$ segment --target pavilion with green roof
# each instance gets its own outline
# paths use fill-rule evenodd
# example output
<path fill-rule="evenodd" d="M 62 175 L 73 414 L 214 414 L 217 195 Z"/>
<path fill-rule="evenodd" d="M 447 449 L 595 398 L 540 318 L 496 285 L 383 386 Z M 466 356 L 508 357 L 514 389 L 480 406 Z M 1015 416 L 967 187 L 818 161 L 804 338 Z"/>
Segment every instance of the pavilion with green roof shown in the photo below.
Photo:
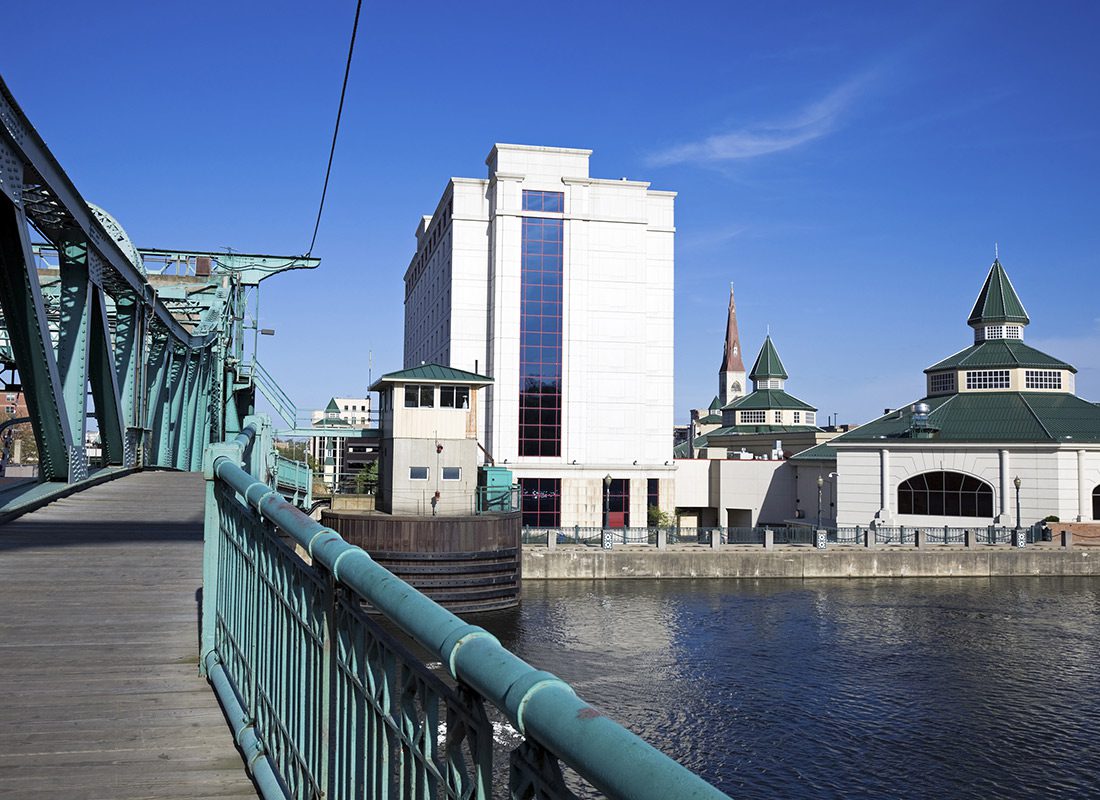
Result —
<path fill-rule="evenodd" d="M 1075 395 L 1075 367 L 1024 343 L 1024 333 L 1031 320 L 999 259 L 994 261 L 966 322 L 975 331 L 973 344 L 925 369 L 926 395 L 830 441 L 828 449 L 836 454 L 838 524 L 926 525 L 1032 524 L 1051 514 L 1063 521 L 1089 521 L 1100 515 L 1100 407 Z M 820 450 L 795 456 L 795 462 L 819 462 L 826 453 Z"/>
<path fill-rule="evenodd" d="M 673 451 L 676 458 L 687 458 L 691 452 L 702 453 L 708 449 L 718 449 L 723 455 L 732 453 L 735 458 L 740 451 L 757 456 L 776 456 L 776 443 L 781 442 L 783 452 L 798 452 L 830 437 L 816 423 L 816 408 L 788 393 L 784 387 L 788 374 L 769 333 L 765 339 L 749 375 L 754 391 L 735 398 L 719 410 L 712 401 L 709 416 L 699 419 L 698 424 L 720 421 L 720 427 L 709 430 L 696 437 L 690 449 L 685 441 Z"/>

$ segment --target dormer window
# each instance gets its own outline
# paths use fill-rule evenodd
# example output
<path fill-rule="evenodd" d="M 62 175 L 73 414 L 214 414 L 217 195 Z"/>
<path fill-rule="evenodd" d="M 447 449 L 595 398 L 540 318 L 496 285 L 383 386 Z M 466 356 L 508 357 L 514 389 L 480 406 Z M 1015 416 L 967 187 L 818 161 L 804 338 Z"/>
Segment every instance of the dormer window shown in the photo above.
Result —
<path fill-rule="evenodd" d="M 929 394 L 943 394 L 954 393 L 956 390 L 956 372 L 949 372 L 937 373 L 929 375 Z"/>

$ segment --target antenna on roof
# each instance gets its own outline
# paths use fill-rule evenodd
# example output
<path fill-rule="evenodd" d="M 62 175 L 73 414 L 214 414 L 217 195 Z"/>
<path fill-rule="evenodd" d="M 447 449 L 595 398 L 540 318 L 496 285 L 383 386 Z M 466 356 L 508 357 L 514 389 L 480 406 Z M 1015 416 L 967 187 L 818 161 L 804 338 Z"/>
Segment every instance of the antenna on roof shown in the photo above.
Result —
<path fill-rule="evenodd" d="M 995 248 L 994 246 L 995 254 L 995 260 L 999 260 L 998 245 L 997 241 L 996 243 L 995 241 Z"/>

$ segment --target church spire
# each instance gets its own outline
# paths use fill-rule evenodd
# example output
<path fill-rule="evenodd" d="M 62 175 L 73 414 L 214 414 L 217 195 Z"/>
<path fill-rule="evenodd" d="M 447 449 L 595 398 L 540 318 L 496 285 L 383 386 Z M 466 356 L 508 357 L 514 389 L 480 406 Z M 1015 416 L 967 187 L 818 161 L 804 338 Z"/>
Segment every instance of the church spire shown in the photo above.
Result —
<path fill-rule="evenodd" d="M 722 406 L 744 394 L 745 380 L 745 367 L 742 359 L 733 288 L 731 282 L 723 358 L 719 373 L 720 383 L 720 392 L 719 396 Z"/>
<path fill-rule="evenodd" d="M 725 342 L 722 365 L 719 372 L 744 372 L 745 369 L 740 350 L 739 334 L 736 315 L 736 311 L 733 288 L 733 284 L 731 282 Z"/>

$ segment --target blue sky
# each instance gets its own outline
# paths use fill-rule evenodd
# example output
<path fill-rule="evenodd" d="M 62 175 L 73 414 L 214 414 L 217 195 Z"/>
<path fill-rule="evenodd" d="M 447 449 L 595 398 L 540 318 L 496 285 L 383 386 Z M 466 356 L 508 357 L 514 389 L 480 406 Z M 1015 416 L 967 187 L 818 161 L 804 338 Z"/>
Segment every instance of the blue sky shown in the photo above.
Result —
<path fill-rule="evenodd" d="M 1089 3 L 611 3 L 476 3 L 365 4 L 325 218 L 316 248 L 321 269 L 274 278 L 264 285 L 263 323 L 279 332 L 262 343 L 261 358 L 303 409 L 366 389 L 368 351 L 374 351 L 374 375 L 401 366 L 403 283 L 418 217 L 432 210 L 450 175 L 481 177 L 493 141 L 591 148 L 594 176 L 638 178 L 677 192 L 675 418 L 709 401 L 717 390 L 728 283 L 735 284 L 744 350 L 754 355 L 769 327 L 789 373 L 788 390 L 844 422 L 860 422 L 922 394 L 922 368 L 971 343 L 965 320 L 993 256 L 994 243 L 1032 318 L 1027 341 L 1078 366 L 1078 394 L 1100 401 L 1100 331 L 1096 186 L 1100 170 L 1100 55 L 1094 41 L 1100 7 Z M 85 197 L 114 213 L 139 246 L 299 254 L 308 246 L 338 97 L 354 2 L 196 2 L 186 4 L 57 2 L 5 8 L 6 38 L 0 73 Z"/>

